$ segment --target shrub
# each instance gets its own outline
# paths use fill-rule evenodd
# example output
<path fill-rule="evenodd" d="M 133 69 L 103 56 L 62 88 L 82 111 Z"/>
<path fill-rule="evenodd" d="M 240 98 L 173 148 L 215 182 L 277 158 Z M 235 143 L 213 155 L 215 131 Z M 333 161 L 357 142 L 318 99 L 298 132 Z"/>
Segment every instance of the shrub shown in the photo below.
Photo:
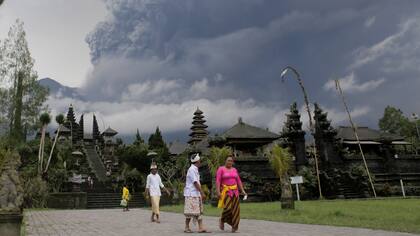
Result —
<path fill-rule="evenodd" d="M 41 177 L 37 176 L 36 177 L 32 177 L 27 179 L 24 179 L 24 207 L 27 208 L 45 208 L 48 196 L 48 189 L 47 184 Z"/>

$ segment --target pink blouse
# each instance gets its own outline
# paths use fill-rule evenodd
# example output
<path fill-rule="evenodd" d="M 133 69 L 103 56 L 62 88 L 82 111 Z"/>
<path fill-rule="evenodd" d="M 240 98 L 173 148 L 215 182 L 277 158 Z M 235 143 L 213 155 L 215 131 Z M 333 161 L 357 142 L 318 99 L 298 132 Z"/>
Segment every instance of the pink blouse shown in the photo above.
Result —
<path fill-rule="evenodd" d="M 216 185 L 221 187 L 221 192 L 223 189 L 223 185 L 231 186 L 233 185 L 237 185 L 238 187 L 236 190 L 232 190 L 228 191 L 228 194 L 231 198 L 235 193 L 235 196 L 239 196 L 239 191 L 238 191 L 240 183 L 241 185 L 242 183 L 240 177 L 236 169 L 232 167 L 231 169 L 227 169 L 226 167 L 222 166 L 218 168 L 216 175 Z"/>

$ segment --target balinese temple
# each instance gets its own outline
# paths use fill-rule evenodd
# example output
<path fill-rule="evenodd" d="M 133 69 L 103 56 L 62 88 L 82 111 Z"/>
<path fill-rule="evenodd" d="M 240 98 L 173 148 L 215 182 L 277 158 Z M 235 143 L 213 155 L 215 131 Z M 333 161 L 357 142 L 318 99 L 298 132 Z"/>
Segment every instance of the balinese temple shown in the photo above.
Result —
<path fill-rule="evenodd" d="M 368 155 L 381 155 L 382 145 L 392 145 L 394 149 L 399 150 L 399 153 L 395 153 L 397 159 L 401 155 L 407 154 L 411 154 L 415 152 L 411 143 L 404 140 L 404 138 L 397 135 L 389 134 L 384 133 L 377 130 L 371 129 L 367 127 L 357 127 L 357 131 L 359 138 L 360 143 L 365 154 Z M 348 153 L 358 155 L 359 151 L 358 142 L 355 136 L 352 128 L 347 126 L 339 126 L 338 129 L 337 137 L 341 143 Z"/>
<path fill-rule="evenodd" d="M 266 184 L 277 184 L 278 180 L 270 166 L 268 159 L 264 154 L 267 149 L 274 143 L 280 141 L 280 135 L 272 132 L 267 129 L 257 127 L 246 123 L 240 117 L 237 123 L 221 134 L 208 137 L 200 136 L 194 140 L 197 134 L 207 134 L 207 132 L 197 132 L 197 130 L 208 128 L 203 123 L 202 111 L 198 110 L 194 113 L 192 138 L 189 143 L 194 145 L 189 146 L 191 153 L 199 152 L 207 157 L 212 146 L 219 146 L 217 147 L 227 146 L 231 148 L 235 157 L 235 165 L 240 172 L 242 178 L 249 186 L 248 192 L 251 200 L 260 201 L 266 198 L 263 193 Z M 212 182 L 205 161 L 201 169 L 202 173 L 202 182 L 210 187 Z"/>
<path fill-rule="evenodd" d="M 189 141 L 188 140 L 188 144 L 193 145 L 194 145 L 205 139 L 208 135 L 208 131 L 207 130 L 208 126 L 206 124 L 205 126 L 206 119 L 205 121 L 203 113 L 197 106 L 197 110 L 194 113 L 194 115 L 192 123 L 191 132 L 189 136 L 191 137 Z"/>
<path fill-rule="evenodd" d="M 221 139 L 219 139 L 218 144 L 219 146 L 221 140 L 224 140 L 224 146 L 230 146 L 235 157 L 235 165 L 240 171 L 241 176 L 249 185 L 250 200 L 260 201 L 266 198 L 263 193 L 266 184 L 272 184 L 274 185 L 278 183 L 278 179 L 274 173 L 269 163 L 268 158 L 265 154 L 274 143 L 280 142 L 280 135 L 263 128 L 258 127 L 245 123 L 240 117 L 237 123 L 220 135 Z"/>
<path fill-rule="evenodd" d="M 232 127 L 224 132 L 221 136 L 225 141 L 225 145 L 231 147 L 235 156 L 240 158 L 255 157 L 259 157 L 263 156 L 264 148 L 267 145 L 272 143 L 280 138 L 280 135 L 271 132 L 267 129 L 257 127 L 247 124 L 243 122 L 242 118 L 239 118 L 237 123 Z"/>
<path fill-rule="evenodd" d="M 376 191 L 379 195 L 387 196 L 389 189 L 393 189 L 393 195 L 401 195 L 400 182 L 402 180 L 407 185 L 406 194 L 413 195 L 420 195 L 420 159 L 410 142 L 399 136 L 381 132 L 367 127 L 359 126 L 356 130 L 370 173 L 374 176 L 374 180 Z M 327 118 L 327 113 L 323 111 L 317 104 L 315 110 L 316 133 L 315 135 L 319 157 L 321 170 L 328 175 L 329 179 L 336 179 L 333 185 L 328 187 L 333 193 L 341 195 L 345 197 L 357 197 L 372 196 L 372 192 L 366 180 L 362 182 L 354 178 L 350 170 L 356 166 L 364 167 L 362 158 L 355 135 L 354 130 L 350 127 L 341 126 L 336 129 L 331 126 L 331 122 Z"/>

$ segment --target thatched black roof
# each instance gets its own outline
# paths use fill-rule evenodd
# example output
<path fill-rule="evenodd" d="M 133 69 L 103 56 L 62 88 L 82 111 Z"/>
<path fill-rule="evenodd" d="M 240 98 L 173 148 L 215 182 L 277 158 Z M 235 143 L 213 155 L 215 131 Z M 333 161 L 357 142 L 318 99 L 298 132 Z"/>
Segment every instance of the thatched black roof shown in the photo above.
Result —
<path fill-rule="evenodd" d="M 181 142 L 177 140 L 174 142 L 170 143 L 168 148 L 171 155 L 179 155 L 183 153 L 186 149 L 188 146 L 188 144 L 186 143 Z"/>
<path fill-rule="evenodd" d="M 244 123 L 240 117 L 237 124 L 236 124 L 231 128 L 226 131 L 221 135 L 223 138 L 230 139 L 277 139 L 281 136 L 277 134 L 269 131 L 269 130 L 257 127 Z"/>
<path fill-rule="evenodd" d="M 385 139 L 393 141 L 404 140 L 404 138 L 397 135 L 382 132 L 378 130 L 371 129 L 367 127 L 357 127 L 357 131 L 359 138 L 360 141 L 377 141 Z M 341 126 L 338 128 L 338 132 L 336 137 L 342 140 L 351 141 L 356 141 L 356 139 L 352 128 L 347 126 Z"/>

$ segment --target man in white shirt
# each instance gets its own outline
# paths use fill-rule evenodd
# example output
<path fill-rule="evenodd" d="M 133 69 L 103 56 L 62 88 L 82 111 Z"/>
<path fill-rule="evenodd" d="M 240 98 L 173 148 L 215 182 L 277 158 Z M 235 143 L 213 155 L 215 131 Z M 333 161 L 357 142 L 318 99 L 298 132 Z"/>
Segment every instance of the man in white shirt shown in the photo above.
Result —
<path fill-rule="evenodd" d="M 200 158 L 199 154 L 195 154 L 191 159 L 191 166 L 188 170 L 186 178 L 186 184 L 184 190 L 185 203 L 184 208 L 184 214 L 186 218 L 185 224 L 185 228 L 184 233 L 191 233 L 190 225 L 191 219 L 198 222 L 199 229 L 198 233 L 202 233 L 209 232 L 204 229 L 202 220 L 203 206 L 202 201 L 206 198 L 201 188 L 200 179 L 198 168 L 200 165 Z"/>
<path fill-rule="evenodd" d="M 152 212 L 151 221 L 154 222 L 160 223 L 159 214 L 160 214 L 159 209 L 160 198 L 161 194 L 161 189 L 159 188 L 163 188 L 166 191 L 169 196 L 171 194 L 170 193 L 165 187 L 163 184 L 159 175 L 157 172 L 157 165 L 153 162 L 150 168 L 152 172 L 147 176 L 146 187 L 146 196 L 150 196 L 152 208 Z M 156 219 L 155 221 L 155 217 L 156 215 Z"/>

